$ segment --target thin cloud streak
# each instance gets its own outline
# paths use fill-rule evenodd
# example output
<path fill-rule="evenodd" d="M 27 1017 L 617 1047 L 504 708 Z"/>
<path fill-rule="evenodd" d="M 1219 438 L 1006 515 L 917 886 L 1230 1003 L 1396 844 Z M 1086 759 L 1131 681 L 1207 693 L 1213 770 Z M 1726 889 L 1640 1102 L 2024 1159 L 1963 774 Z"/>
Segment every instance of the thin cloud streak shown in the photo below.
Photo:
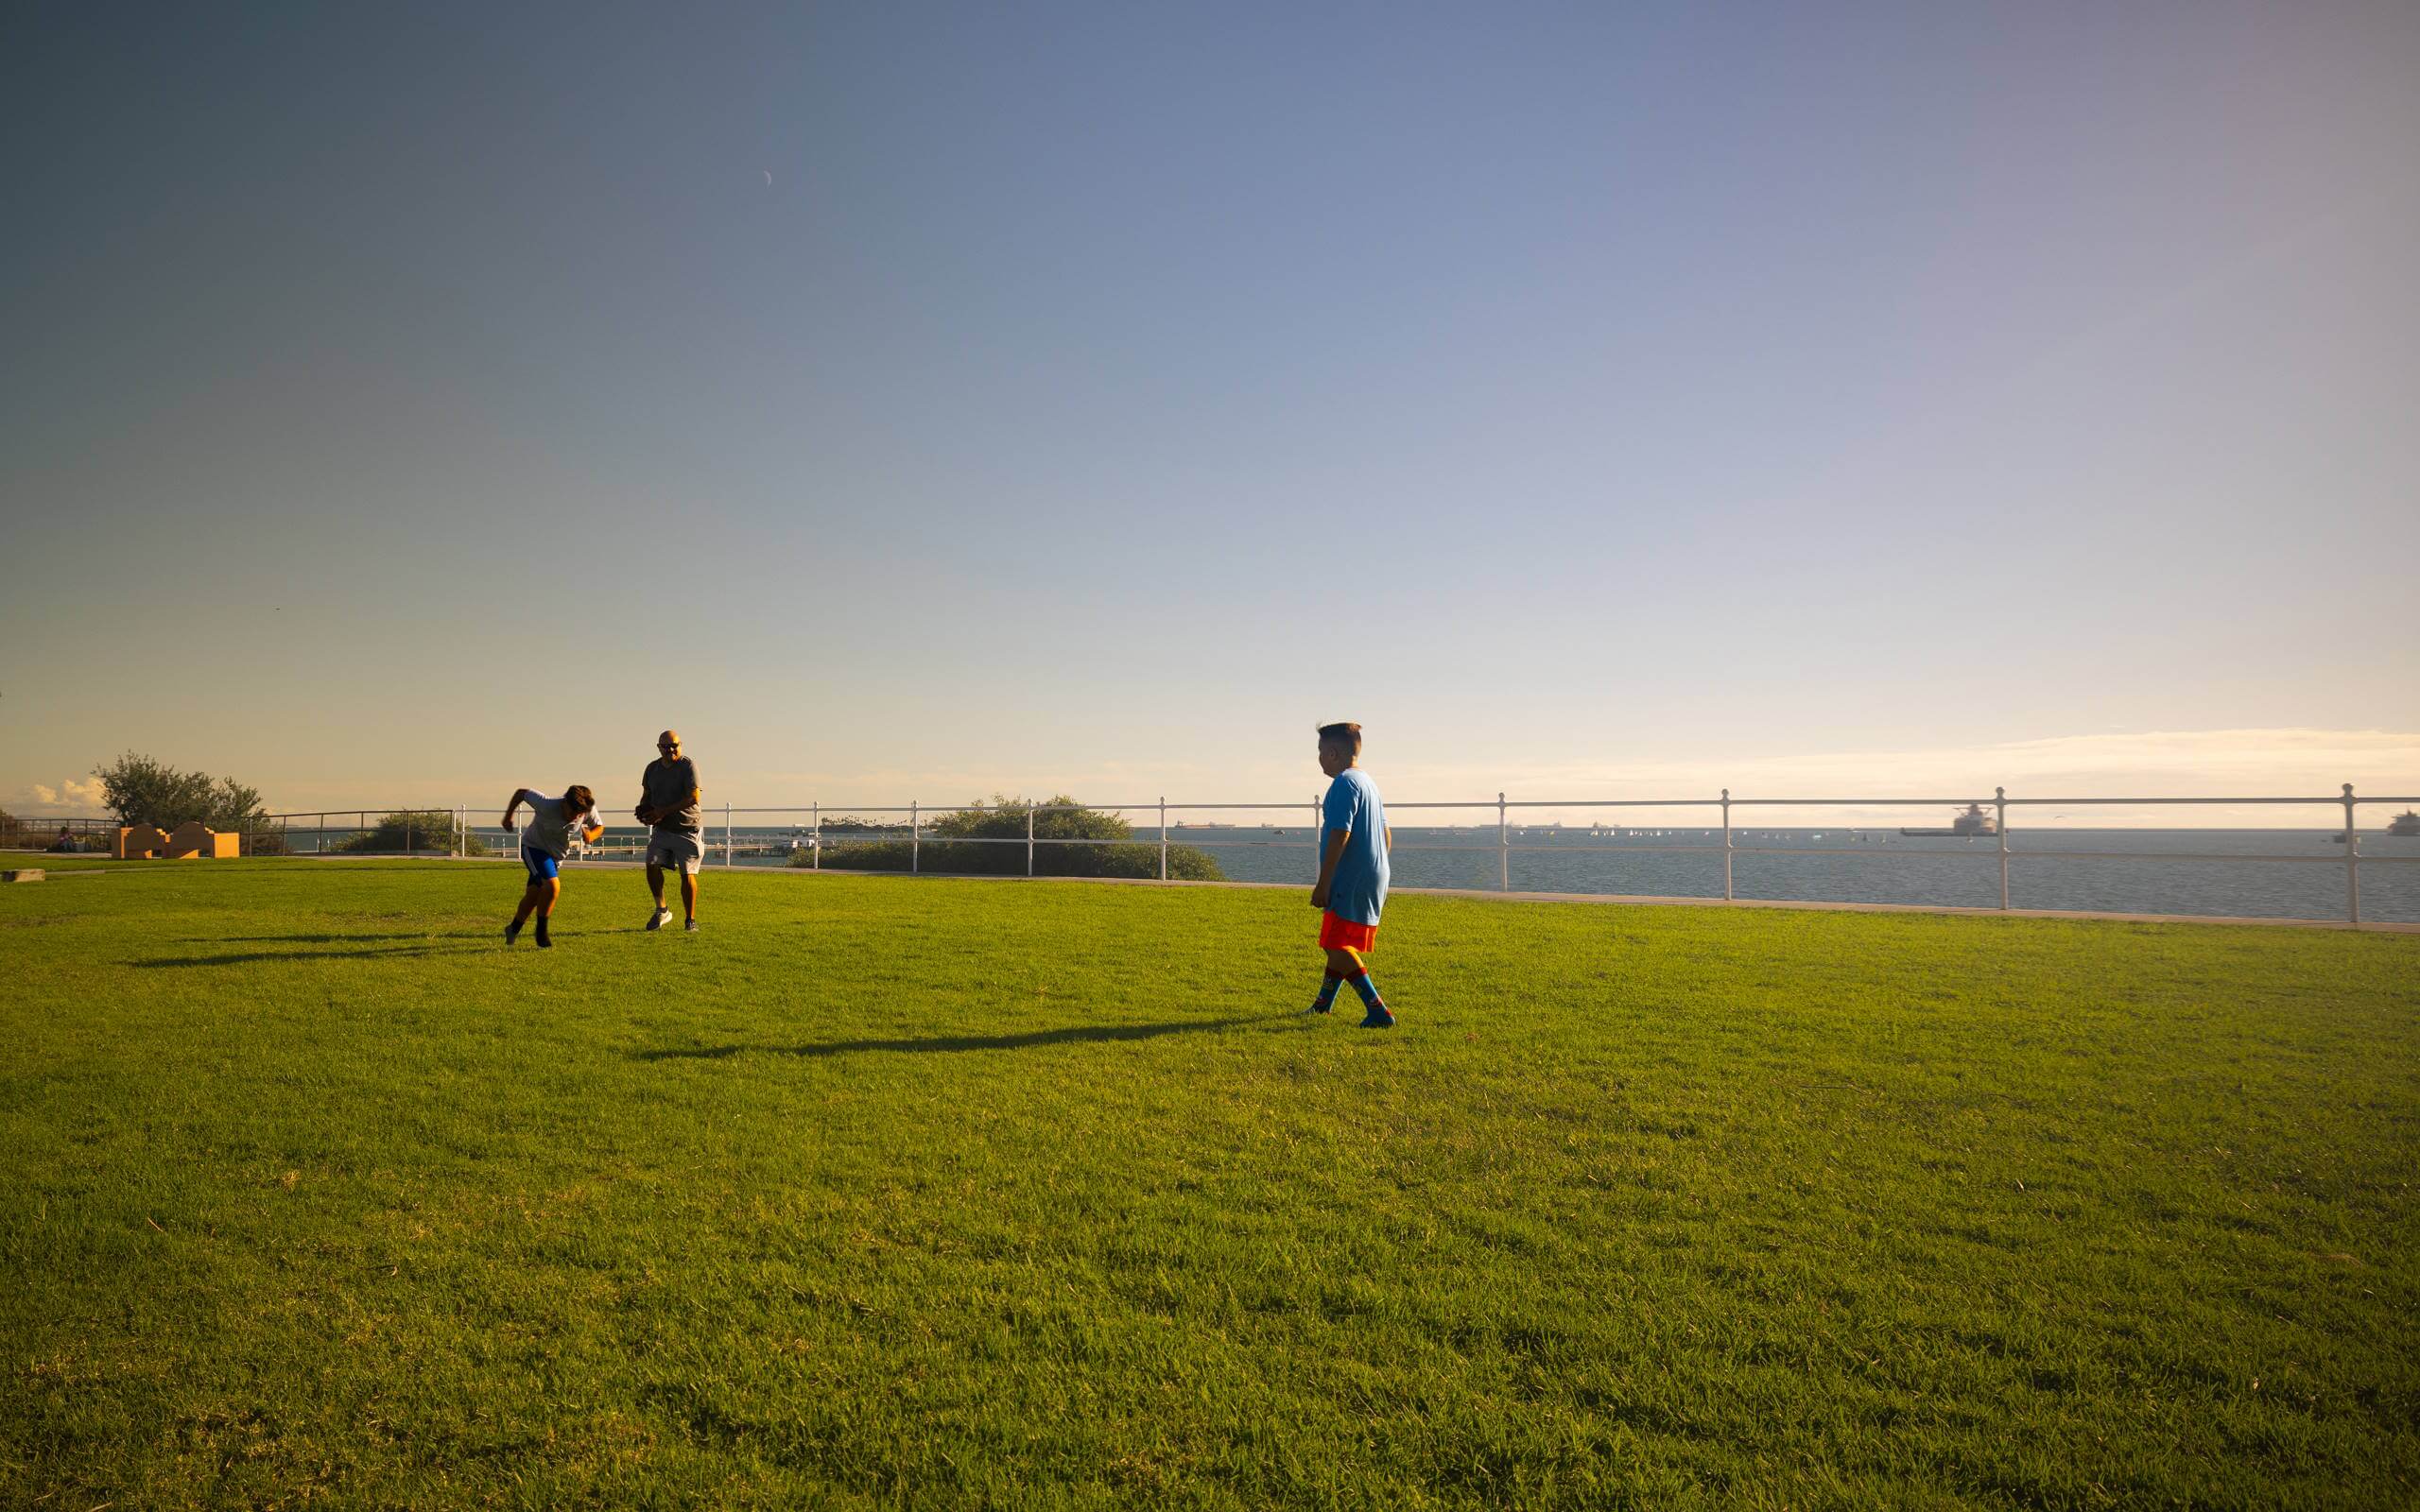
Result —
<path fill-rule="evenodd" d="M 1499 782 L 1511 798 L 1564 801 L 1711 797 L 1727 785 L 1735 799 L 1989 800 L 2000 786 L 2014 799 L 2306 797 L 2332 800 L 2347 781 L 2360 793 L 2393 796 L 2420 792 L 2420 732 L 2298 729 L 2243 729 L 2080 734 L 1981 745 L 1858 750 L 1729 760 L 1715 758 L 1616 764 L 1562 763 L 1508 772 L 1472 767 L 1419 767 L 1390 780 L 1398 803 L 1415 799 L 1413 783 L 1457 797 Z M 2010 821 L 2038 825 L 2056 816 L 2075 825 L 2310 826 L 2331 810 L 2245 805 L 2188 808 L 2095 806 L 2059 816 L 2039 815 L 2029 805 Z M 1906 807 L 1755 809 L 1761 823 L 1908 821 Z"/>
<path fill-rule="evenodd" d="M 1421 761 L 1374 742 L 1368 763 L 1404 822 L 1475 823 L 1478 810 L 1421 812 L 1415 803 L 1488 803 L 1504 792 L 1527 821 L 1615 816 L 1570 804 L 1616 800 L 1687 799 L 1690 807 L 1624 813 L 1622 823 L 1691 826 L 1716 819 L 1713 800 L 1727 786 L 1736 799 L 1914 799 L 1908 805 L 1752 809 L 1757 823 L 1867 825 L 1936 822 L 1928 803 L 1990 799 L 2004 785 L 2012 799 L 2309 797 L 2314 806 L 2088 806 L 2066 815 L 2026 804 L 2010 820 L 2027 826 L 2324 827 L 2342 818 L 2331 804 L 2344 782 L 2379 798 L 2420 794 L 2420 732 L 2281 728 L 2084 733 L 1972 745 L 1869 748 L 1802 754 L 1494 764 Z M 1267 803 L 1269 822 L 1288 823 L 1311 803 L 1322 782 L 1308 762 L 1289 758 L 1224 768 L 1198 762 L 1104 762 L 1075 769 L 1005 765 L 888 766 L 856 771 L 737 770 L 716 782 L 706 803 L 847 811 L 921 803 L 927 812 L 1000 794 L 1037 799 L 1065 793 L 1093 805 L 1120 805 L 1140 823 L 1165 794 L 1175 816 L 1201 816 L 1184 804 Z M 272 806 L 432 802 L 450 807 L 463 790 L 485 793 L 495 782 L 440 779 L 412 793 L 368 793 L 324 782 L 285 788 Z"/>

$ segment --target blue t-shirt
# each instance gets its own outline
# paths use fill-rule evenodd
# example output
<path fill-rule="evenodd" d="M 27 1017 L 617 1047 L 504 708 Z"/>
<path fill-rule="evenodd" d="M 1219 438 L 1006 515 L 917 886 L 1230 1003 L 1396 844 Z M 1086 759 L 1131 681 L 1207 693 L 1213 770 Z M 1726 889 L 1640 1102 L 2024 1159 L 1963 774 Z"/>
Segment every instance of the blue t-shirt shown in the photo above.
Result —
<path fill-rule="evenodd" d="M 1323 803 L 1323 832 L 1349 831 L 1349 837 L 1340 855 L 1331 885 L 1327 909 L 1347 921 L 1374 925 L 1379 922 L 1389 881 L 1383 802 L 1374 782 L 1361 769 L 1350 766 L 1334 778 Z M 1328 836 L 1322 834 L 1322 856 Z"/>

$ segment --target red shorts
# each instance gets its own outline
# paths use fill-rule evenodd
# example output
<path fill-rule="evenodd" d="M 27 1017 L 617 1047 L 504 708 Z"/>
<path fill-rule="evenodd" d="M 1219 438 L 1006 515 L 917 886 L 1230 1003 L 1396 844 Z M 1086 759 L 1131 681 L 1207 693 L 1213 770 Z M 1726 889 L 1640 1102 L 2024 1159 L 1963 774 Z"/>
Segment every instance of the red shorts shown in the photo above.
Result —
<path fill-rule="evenodd" d="M 1375 923 L 1361 923 L 1344 919 L 1332 911 L 1323 911 L 1318 943 L 1322 949 L 1342 948 L 1367 953 L 1374 948 L 1378 927 Z"/>

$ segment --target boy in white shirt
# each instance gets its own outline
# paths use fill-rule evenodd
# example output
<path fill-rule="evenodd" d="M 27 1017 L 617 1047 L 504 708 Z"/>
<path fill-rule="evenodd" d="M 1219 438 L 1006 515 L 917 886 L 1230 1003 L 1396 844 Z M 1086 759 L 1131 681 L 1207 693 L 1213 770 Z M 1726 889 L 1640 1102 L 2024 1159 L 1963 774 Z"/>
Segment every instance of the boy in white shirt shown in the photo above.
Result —
<path fill-rule="evenodd" d="M 559 869 L 575 833 L 584 842 L 594 844 L 605 832 L 595 816 L 595 798 L 589 787 L 574 784 L 561 798 L 551 798 L 529 788 L 517 789 L 504 813 L 501 826 L 509 833 L 514 831 L 514 813 L 526 803 L 532 815 L 521 840 L 520 854 L 529 878 L 516 915 L 503 932 L 507 945 L 512 945 L 534 912 L 536 919 L 535 942 L 541 948 L 552 948 L 547 922 L 560 893 Z"/>

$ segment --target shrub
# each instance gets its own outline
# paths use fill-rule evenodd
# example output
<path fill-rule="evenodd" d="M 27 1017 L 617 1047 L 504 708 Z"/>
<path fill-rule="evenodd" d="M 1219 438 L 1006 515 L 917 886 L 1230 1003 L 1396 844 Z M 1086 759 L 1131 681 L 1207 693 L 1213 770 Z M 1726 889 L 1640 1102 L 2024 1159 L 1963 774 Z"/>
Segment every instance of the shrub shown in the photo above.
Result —
<path fill-rule="evenodd" d="M 1028 815 L 1031 815 L 1035 840 L 1098 842 L 1079 844 L 1036 844 L 1033 866 L 1035 875 L 1098 877 L 1157 878 L 1160 870 L 1157 842 L 1133 843 L 1134 827 L 1120 816 L 1079 806 L 1063 795 L 1040 803 L 997 795 L 989 806 L 939 813 L 926 823 L 916 865 L 930 872 L 984 875 L 1025 875 Z M 907 871 L 911 867 L 911 843 L 902 838 L 861 840 L 836 837 L 827 822 L 821 865 L 832 869 Z M 1212 856 L 1195 847 L 1169 845 L 1167 873 L 1172 880 L 1223 881 L 1223 873 Z M 792 866 L 813 866 L 813 856 L 804 852 L 792 858 Z M 1013 840 L 1014 844 L 967 843 Z"/>
<path fill-rule="evenodd" d="M 455 815 L 448 810 L 400 811 L 385 814 L 372 830 L 346 839 L 333 848 L 337 851 L 351 853 L 390 853 L 409 850 L 452 853 L 458 840 L 463 854 L 476 856 L 491 853 L 487 844 L 476 834 L 458 826 Z"/>

